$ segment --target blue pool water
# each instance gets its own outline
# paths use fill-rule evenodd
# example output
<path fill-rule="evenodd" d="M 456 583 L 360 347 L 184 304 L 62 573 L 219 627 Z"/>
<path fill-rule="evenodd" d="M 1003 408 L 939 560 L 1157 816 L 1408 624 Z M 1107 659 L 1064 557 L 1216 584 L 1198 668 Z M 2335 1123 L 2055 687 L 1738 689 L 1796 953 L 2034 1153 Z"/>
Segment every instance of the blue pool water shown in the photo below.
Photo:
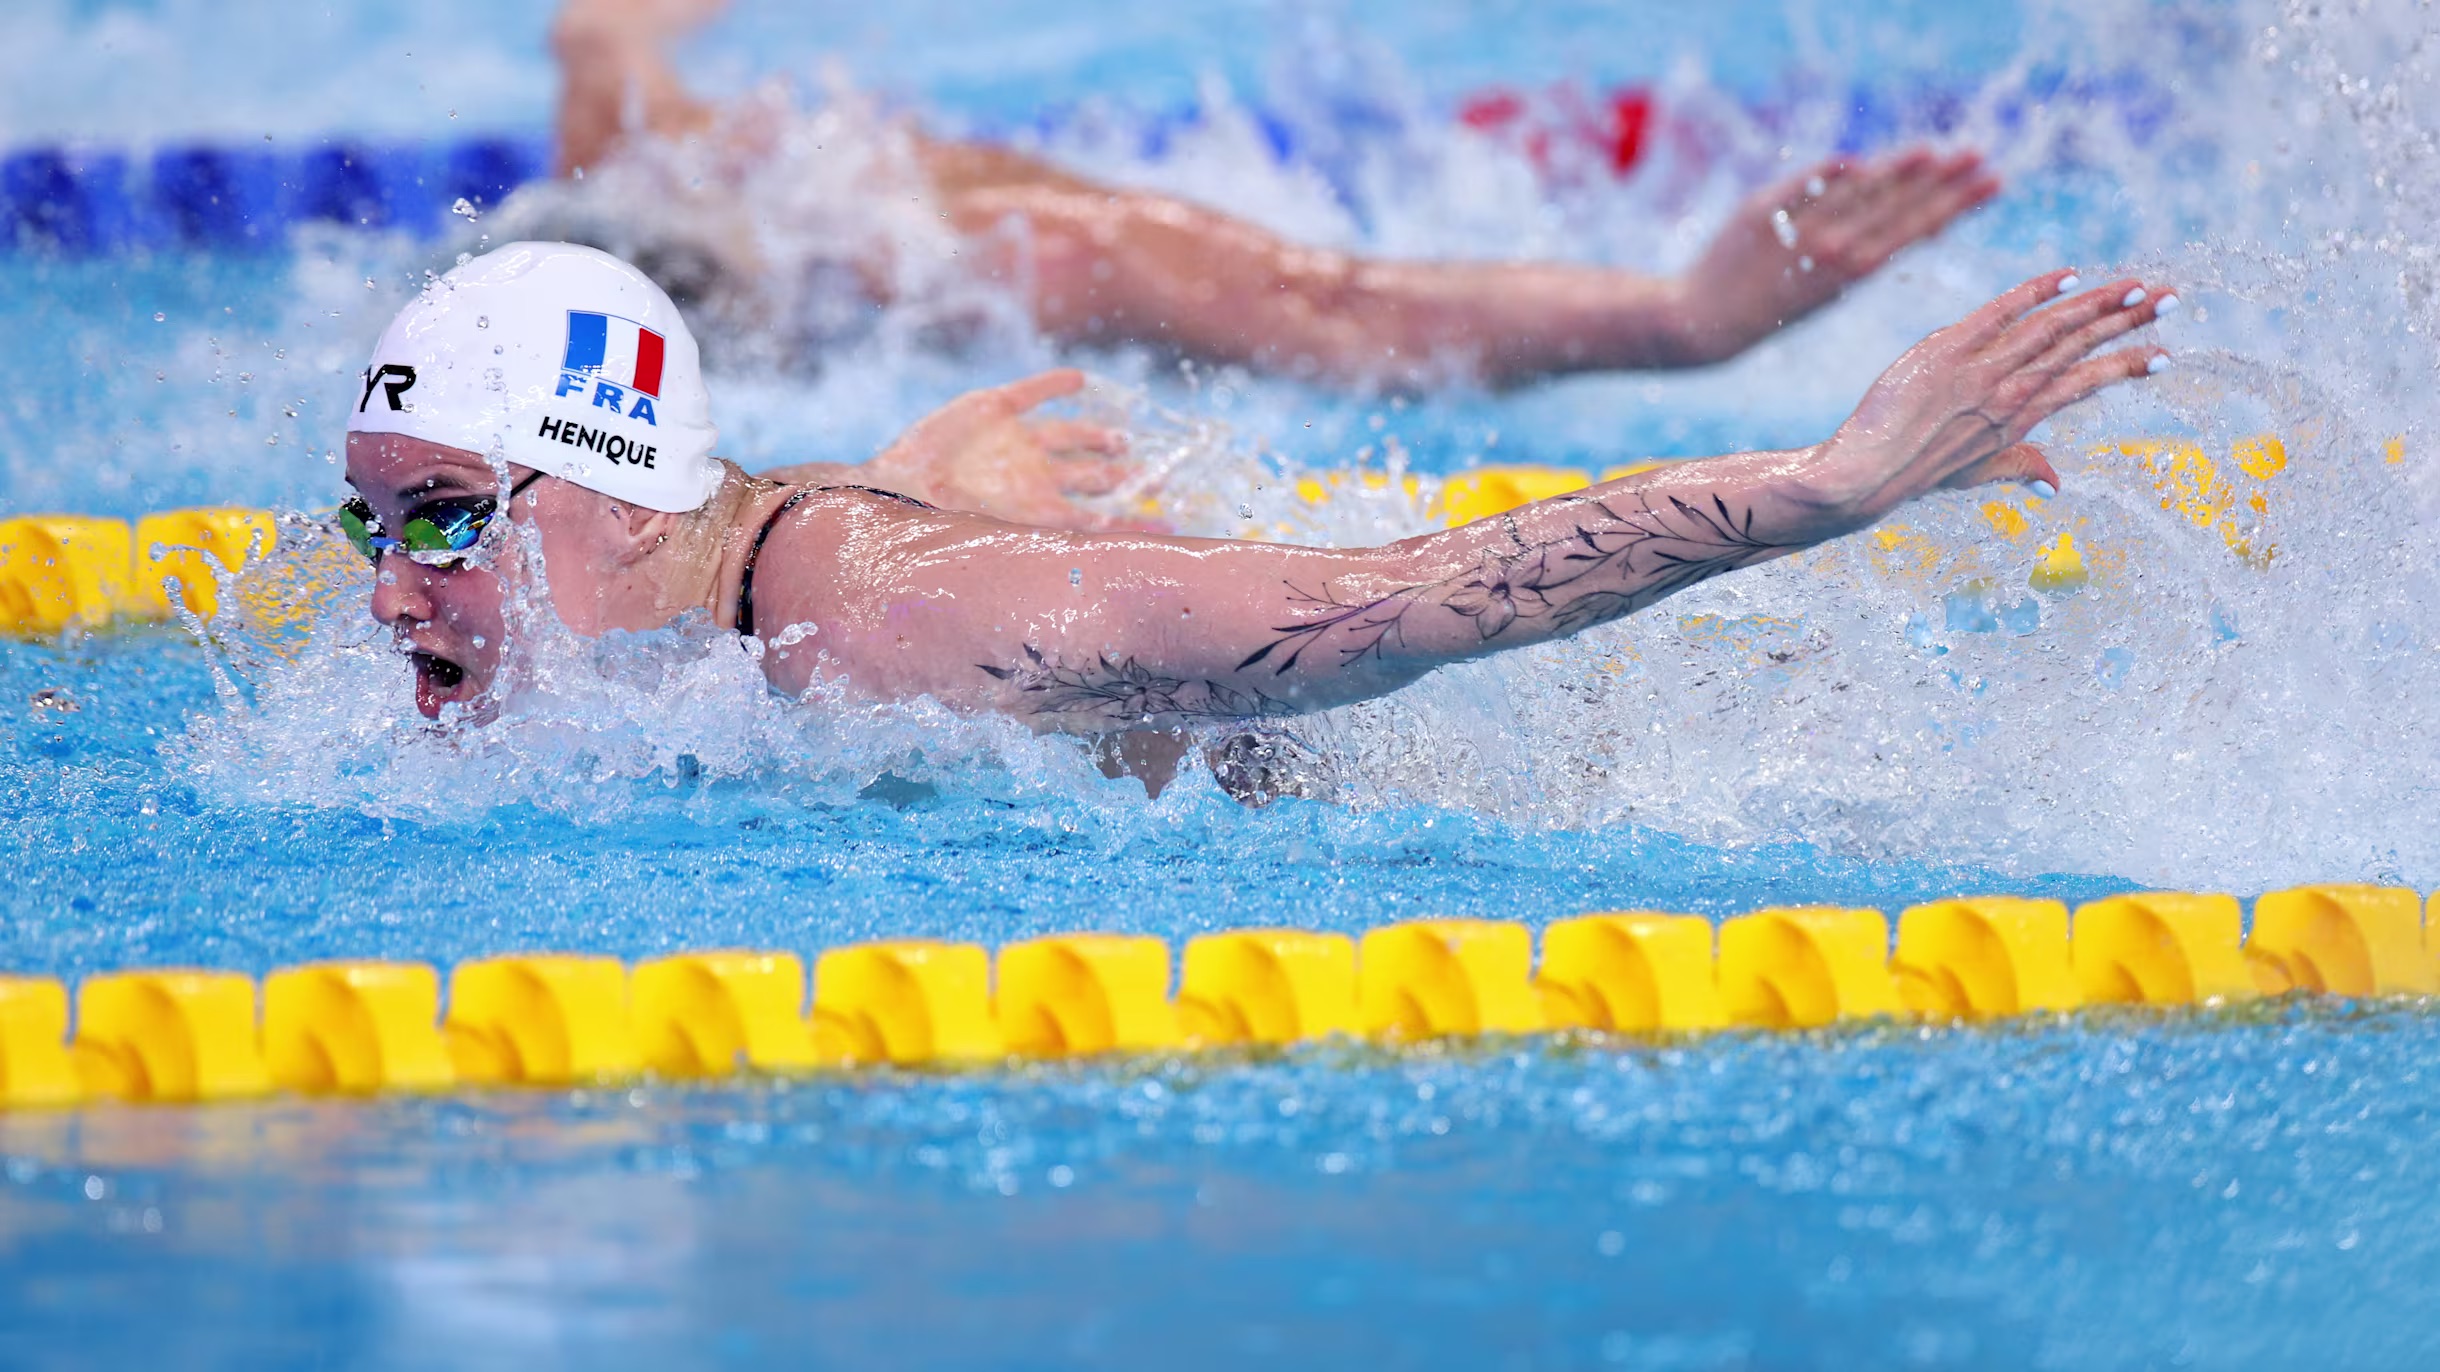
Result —
<path fill-rule="evenodd" d="M 306 627 L 224 616 L 205 647 L 173 625 L 0 646 L 0 969 L 62 976 L 161 963 L 263 970 L 305 958 L 775 947 L 923 933 L 988 942 L 1085 927 L 1166 935 L 1269 922 L 1353 931 L 1425 914 L 1546 921 L 1590 909 L 1906 903 L 1982 890 L 2086 899 L 2139 884 L 2241 892 L 2322 879 L 2440 885 L 2433 371 L 2439 193 L 2419 139 L 2438 126 L 2420 18 L 2368 7 L 1906 5 L 1865 18 L 1808 7 L 1278 5 L 911 7 L 877 20 L 748 3 L 685 56 L 698 81 L 735 85 L 843 58 L 860 90 L 945 125 L 1034 140 L 1090 171 L 1218 200 L 1303 237 L 1408 255 L 1525 252 L 1653 266 L 1682 262 L 1737 192 L 1792 158 L 1939 129 L 1989 146 L 2012 183 L 2003 203 L 1749 358 L 1700 375 L 1577 378 L 1502 395 L 1355 396 L 1093 354 L 1148 439 L 1183 453 L 1174 506 L 1195 527 L 1352 542 L 1421 527 L 1395 500 L 1303 506 L 1286 478 L 1367 463 L 1438 475 L 1488 460 L 1584 465 L 1811 441 L 1906 343 L 2037 268 L 2132 264 L 2190 285 L 2170 380 L 2071 414 L 2048 435 L 2069 489 L 2013 535 L 1965 496 L 1907 511 L 1904 529 L 1726 580 L 1578 642 L 1456 670 L 1296 728 L 1319 799 L 1244 809 L 1197 771 L 1154 800 L 1065 744 L 927 710 L 785 705 L 684 634 L 569 649 L 572 670 L 481 736 L 430 735 L 343 579 Z M 2282 1001 L 2239 1011 L 1655 1043 L 1557 1039 L 673 1088 L 0 1116 L 0 1366 L 489 1366 L 2412 1367 L 2440 1353 L 2438 1018 L 2425 1005 Z M 198 502 L 325 510 L 338 496 L 336 415 L 374 329 L 481 221 L 448 240 L 300 222 L 245 246 L 0 251 L 0 318 L 18 359 L 0 413 L 0 509 L 132 514 Z M 0 22 L 0 144 L 122 152 L 339 139 L 425 148 L 541 134 L 551 93 L 542 10 L 445 1 L 376 12 L 40 0 Z M 748 462 L 858 457 L 942 398 L 1057 356 L 1018 330 L 951 354 L 895 346 L 887 329 L 812 372 L 734 357 L 714 379 L 728 451 Z M 1684 135 L 1625 183 L 1540 181 L 1515 153 L 1450 131 L 1468 91 L 1649 83 Z M 2064 532 L 2091 550 L 2093 587 L 2070 598 L 2027 589 L 2033 557 Z M 2120 450 L 2138 436 L 2190 443 L 2212 470 Z M 2248 469 L 2237 445 L 2280 434 L 2285 467 Z"/>

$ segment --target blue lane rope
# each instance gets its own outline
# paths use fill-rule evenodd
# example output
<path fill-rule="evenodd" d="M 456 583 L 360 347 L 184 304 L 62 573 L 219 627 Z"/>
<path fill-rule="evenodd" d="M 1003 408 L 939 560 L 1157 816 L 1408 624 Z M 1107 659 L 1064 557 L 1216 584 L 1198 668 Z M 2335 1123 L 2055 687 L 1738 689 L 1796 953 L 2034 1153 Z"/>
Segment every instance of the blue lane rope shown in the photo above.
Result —
<path fill-rule="evenodd" d="M 152 249 L 242 250 L 280 247 L 290 226 L 315 220 L 429 236 L 446 226 L 449 209 L 461 198 L 479 210 L 494 207 L 519 185 L 548 173 L 552 162 L 548 138 L 495 134 L 436 144 L 320 140 L 296 149 L 182 145 L 135 157 L 120 151 L 51 146 L 21 148 L 0 159 L 0 249 L 85 255 Z"/>

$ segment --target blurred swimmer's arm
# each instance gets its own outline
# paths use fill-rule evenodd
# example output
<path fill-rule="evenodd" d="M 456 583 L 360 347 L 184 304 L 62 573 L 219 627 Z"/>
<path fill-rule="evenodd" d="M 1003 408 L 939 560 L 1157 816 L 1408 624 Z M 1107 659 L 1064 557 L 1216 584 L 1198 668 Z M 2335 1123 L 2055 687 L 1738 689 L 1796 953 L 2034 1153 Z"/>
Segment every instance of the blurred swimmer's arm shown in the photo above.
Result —
<path fill-rule="evenodd" d="M 2056 484 L 2057 472 L 2023 436 L 2052 414 L 2106 386 L 2146 374 L 2163 352 L 2147 346 L 2094 356 L 2095 350 L 2154 319 L 2160 290 L 2130 280 L 2062 301 L 2060 271 L 2031 281 L 1915 347 L 1887 372 L 1837 434 L 1813 448 L 1712 458 L 1632 476 L 1485 520 L 1374 549 L 1330 550 L 1212 540 L 1060 533 L 841 493 L 809 502 L 786 539 L 774 538 L 770 607 L 782 619 L 821 627 L 765 667 L 784 690 L 806 686 L 818 651 L 857 688 L 883 696 L 930 694 L 955 705 L 1015 712 L 1043 729 L 1085 733 L 1314 710 L 1382 694 L 1441 665 L 1566 636 L 1633 612 L 1682 588 L 1866 527 L 1912 497 L 2003 479 Z"/>
<path fill-rule="evenodd" d="M 1126 434 L 1101 424 L 1029 413 L 1044 403 L 1076 394 L 1085 384 L 1082 372 L 1058 369 L 1005 385 L 966 393 L 919 421 L 887 449 L 864 464 L 799 464 L 762 473 L 764 479 L 792 485 L 867 485 L 912 496 L 943 508 L 1054 529 L 1159 531 L 1168 527 L 1150 518 L 1116 515 L 1085 502 L 1114 493 L 1137 470 L 1127 457 Z"/>
<path fill-rule="evenodd" d="M 1342 380 L 1429 383 L 1455 363 L 1489 384 L 1512 384 L 1559 372 L 1700 365 L 1725 359 L 1830 300 L 1911 242 L 1930 236 L 1998 190 L 1975 153 L 1943 157 L 1918 149 L 1869 163 L 1827 162 L 1749 198 L 1686 277 L 1666 280 L 1608 268 L 1565 264 L 1383 261 L 1297 245 L 1246 221 L 1171 197 L 1094 185 L 1018 153 L 927 141 L 920 152 L 955 224 L 987 244 L 1004 225 L 1023 224 L 985 264 L 1030 288 L 1037 320 L 1048 332 L 1083 343 L 1142 342 L 1227 362 Z"/>
<path fill-rule="evenodd" d="M 675 138 L 704 131 L 717 121 L 715 107 L 688 94 L 663 52 L 673 38 L 709 19 L 725 6 L 725 0 L 568 0 L 554 21 L 550 39 L 560 67 L 561 91 L 556 116 L 557 172 L 561 175 L 599 164 L 621 138 L 634 131 Z"/>

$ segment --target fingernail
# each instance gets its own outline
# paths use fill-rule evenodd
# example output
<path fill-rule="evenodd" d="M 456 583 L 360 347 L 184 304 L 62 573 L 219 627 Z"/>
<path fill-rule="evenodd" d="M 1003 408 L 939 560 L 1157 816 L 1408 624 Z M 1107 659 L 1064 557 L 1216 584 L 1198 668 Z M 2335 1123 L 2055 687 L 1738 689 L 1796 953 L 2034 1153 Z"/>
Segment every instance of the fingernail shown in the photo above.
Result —
<path fill-rule="evenodd" d="M 2173 294 L 2166 294 L 2158 299 L 2155 305 L 2155 318 L 2164 317 L 2173 313 L 2178 309 L 2180 303 L 2178 297 Z"/>
<path fill-rule="evenodd" d="M 2146 293 L 2142 288 L 2138 287 L 2129 291 L 2121 303 L 2122 308 L 2132 308 L 2142 303 L 2147 297 Z"/>
<path fill-rule="evenodd" d="M 2031 483 L 2031 489 L 2035 495 L 2043 499 L 2055 498 L 2057 492 L 2055 486 L 2048 481 L 2037 479 Z"/>
<path fill-rule="evenodd" d="M 2076 275 L 2071 273 L 2060 281 L 2057 286 L 2057 293 L 2062 295 L 2072 292 L 2080 286 L 2080 278 Z"/>
<path fill-rule="evenodd" d="M 2167 354 L 2157 354 L 2150 359 L 2146 367 L 2147 374 L 2156 375 L 2169 370 L 2171 365 L 2170 359 Z"/>

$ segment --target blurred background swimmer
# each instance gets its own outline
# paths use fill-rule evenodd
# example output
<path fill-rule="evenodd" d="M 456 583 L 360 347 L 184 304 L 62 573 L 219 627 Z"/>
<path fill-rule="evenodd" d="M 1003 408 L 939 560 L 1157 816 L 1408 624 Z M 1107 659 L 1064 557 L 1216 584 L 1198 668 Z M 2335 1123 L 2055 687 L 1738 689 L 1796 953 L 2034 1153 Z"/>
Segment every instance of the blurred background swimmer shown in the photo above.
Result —
<path fill-rule="evenodd" d="M 668 61 L 669 44 L 722 9 L 726 0 L 569 0 L 552 29 L 563 81 L 556 126 L 561 180 L 520 191 L 494 220 L 491 238 L 558 238 L 594 244 L 635 263 L 671 292 L 715 350 L 772 351 L 760 361 L 789 366 L 865 336 L 886 306 L 917 334 L 948 343 L 1008 313 L 1063 344 L 1143 347 L 1351 386 L 1510 385 L 1573 371 L 1701 366 L 1726 359 L 1838 297 L 1847 287 L 1997 193 L 2000 184 L 1977 153 L 1911 149 L 1871 160 L 1827 160 L 1747 198 L 1683 277 L 1660 278 L 1589 264 L 1376 260 L 1288 241 L 1246 220 L 1164 194 L 1099 185 L 1012 149 L 934 138 L 843 91 L 810 112 L 773 87 L 721 104 L 688 93 Z"/>

